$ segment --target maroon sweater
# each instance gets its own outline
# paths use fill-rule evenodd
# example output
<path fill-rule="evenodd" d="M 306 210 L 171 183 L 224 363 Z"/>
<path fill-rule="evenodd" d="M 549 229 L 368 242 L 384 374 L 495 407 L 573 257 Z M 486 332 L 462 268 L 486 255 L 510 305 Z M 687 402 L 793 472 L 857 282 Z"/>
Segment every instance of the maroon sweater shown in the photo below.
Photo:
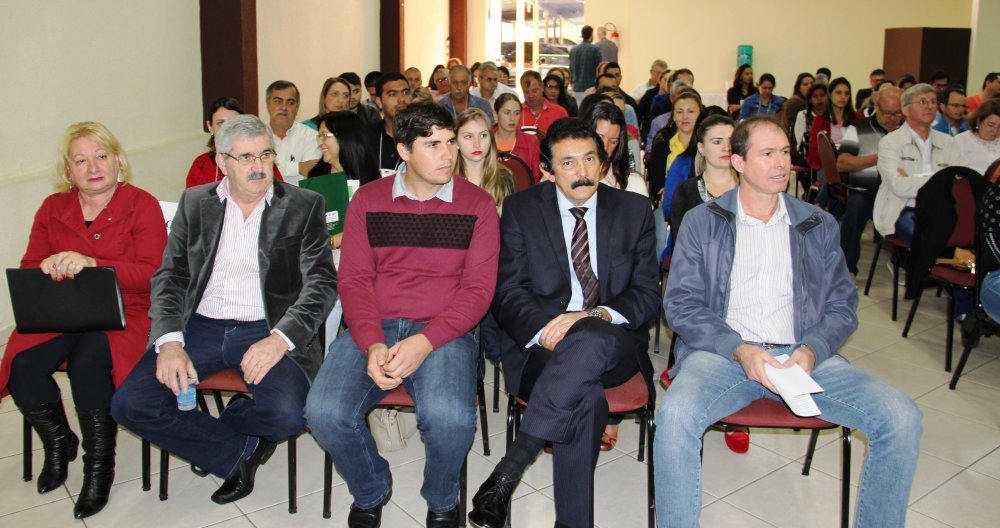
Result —
<path fill-rule="evenodd" d="M 353 196 L 346 215 L 338 282 L 346 322 L 356 343 L 364 351 L 374 344 L 387 342 L 381 325 L 383 320 L 401 318 L 428 323 L 421 333 L 437 348 L 470 331 L 486 313 L 495 291 L 499 248 L 498 218 L 494 201 L 488 193 L 459 177 L 454 178 L 453 201 L 449 203 L 436 198 L 422 202 L 403 197 L 392 200 L 392 188 L 396 175 L 362 186 Z"/>

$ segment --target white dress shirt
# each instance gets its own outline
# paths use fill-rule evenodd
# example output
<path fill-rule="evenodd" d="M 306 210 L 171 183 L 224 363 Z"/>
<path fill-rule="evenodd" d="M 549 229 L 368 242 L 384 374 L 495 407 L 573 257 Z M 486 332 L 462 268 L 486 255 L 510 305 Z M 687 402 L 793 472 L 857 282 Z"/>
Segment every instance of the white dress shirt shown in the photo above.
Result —
<path fill-rule="evenodd" d="M 321 155 L 317 140 L 317 132 L 313 129 L 296 121 L 282 139 L 272 132 L 275 149 L 277 155 L 275 161 L 281 172 L 284 181 L 296 186 L 300 180 L 304 179 L 304 175 L 299 174 L 299 163 L 319 159 Z"/>
<path fill-rule="evenodd" d="M 744 341 L 777 344 L 795 344 L 793 299 L 793 283 L 790 242 L 790 231 L 791 222 L 785 207 L 785 198 L 783 193 L 779 196 L 777 209 L 767 222 L 746 215 L 738 197 L 735 242 L 735 253 L 729 284 L 729 299 L 725 322 L 742 337 Z"/>

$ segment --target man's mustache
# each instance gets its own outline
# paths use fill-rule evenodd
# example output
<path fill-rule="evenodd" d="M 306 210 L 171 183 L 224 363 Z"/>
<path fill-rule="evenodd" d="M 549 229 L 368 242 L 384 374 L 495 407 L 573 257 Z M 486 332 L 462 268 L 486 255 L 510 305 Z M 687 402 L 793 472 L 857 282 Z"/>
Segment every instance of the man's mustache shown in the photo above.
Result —
<path fill-rule="evenodd" d="M 594 186 L 595 182 L 588 178 L 582 178 L 573 182 L 570 189 L 575 189 L 581 187 L 587 187 Z"/>
<path fill-rule="evenodd" d="M 267 178 L 267 174 L 262 171 L 255 171 L 248 175 L 248 181 L 262 180 Z"/>

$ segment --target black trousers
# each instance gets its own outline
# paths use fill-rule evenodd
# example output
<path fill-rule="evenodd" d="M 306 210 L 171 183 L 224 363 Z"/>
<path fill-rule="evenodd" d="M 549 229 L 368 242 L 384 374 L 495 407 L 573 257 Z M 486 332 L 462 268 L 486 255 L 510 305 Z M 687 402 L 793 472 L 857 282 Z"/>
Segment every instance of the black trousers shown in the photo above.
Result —
<path fill-rule="evenodd" d="M 114 392 L 114 383 L 111 375 L 112 367 L 111 350 L 106 334 L 100 331 L 78 333 L 65 333 L 51 340 L 21 352 L 13 359 L 8 389 L 17 405 L 21 407 L 31 407 L 58 401 L 60 397 L 60 390 L 52 375 L 65 361 L 76 408 L 92 410 L 108 409 Z"/>
<path fill-rule="evenodd" d="M 608 408 L 604 388 L 622 385 L 639 371 L 638 355 L 645 352 L 648 343 L 642 342 L 621 327 L 591 317 L 577 321 L 553 352 L 538 346 L 532 349 L 522 375 L 520 384 L 522 399 L 526 394 L 529 402 L 520 430 L 529 435 L 553 442 L 553 463 L 556 515 L 558 522 L 568 527 L 593 526 L 594 471 L 599 453 L 600 439 L 608 419 Z"/>

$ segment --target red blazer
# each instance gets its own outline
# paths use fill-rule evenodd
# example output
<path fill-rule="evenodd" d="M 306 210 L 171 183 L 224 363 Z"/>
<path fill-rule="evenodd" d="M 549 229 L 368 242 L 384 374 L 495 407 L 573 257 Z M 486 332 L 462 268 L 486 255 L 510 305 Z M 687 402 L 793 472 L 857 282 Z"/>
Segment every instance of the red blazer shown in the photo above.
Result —
<path fill-rule="evenodd" d="M 214 157 L 211 153 L 206 152 L 195 158 L 189 170 L 186 180 L 186 188 L 207 183 L 212 183 L 221 180 L 223 175 L 217 168 Z M 280 181 L 284 181 L 276 163 L 274 169 L 275 180 Z"/>
<path fill-rule="evenodd" d="M 150 277 L 160 264 L 167 239 L 165 222 L 157 200 L 147 192 L 132 185 L 120 183 L 117 192 L 100 216 L 88 228 L 84 222 L 77 189 L 47 196 L 35 216 L 26 252 L 20 263 L 21 268 L 38 267 L 45 258 L 62 251 L 75 251 L 94 258 L 98 266 L 114 266 L 121 287 L 126 318 L 126 329 L 117 331 L 107 331 L 113 362 L 112 376 L 116 386 L 121 384 L 144 352 L 150 328 Z M 59 334 L 21 334 L 15 330 L 9 339 L 0 369 L 0 396 L 6 395 L 12 359 L 21 352 L 52 339 Z"/>

